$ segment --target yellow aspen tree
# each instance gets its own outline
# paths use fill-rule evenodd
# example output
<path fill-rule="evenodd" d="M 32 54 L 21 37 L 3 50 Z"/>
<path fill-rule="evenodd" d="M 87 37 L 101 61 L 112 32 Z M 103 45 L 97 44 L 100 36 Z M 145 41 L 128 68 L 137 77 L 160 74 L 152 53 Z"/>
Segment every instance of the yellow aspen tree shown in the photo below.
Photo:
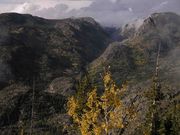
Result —
<path fill-rule="evenodd" d="M 80 124 L 80 129 L 82 134 L 85 135 L 90 135 L 95 133 L 95 131 L 97 135 L 100 135 L 100 131 L 98 125 L 98 118 L 100 114 L 100 109 L 99 104 L 100 106 L 98 99 L 97 93 L 95 87 L 92 91 L 87 94 L 87 100 L 86 107 L 88 107 L 83 110 L 84 114 L 82 116 Z"/>
<path fill-rule="evenodd" d="M 102 79 L 103 81 L 104 86 L 104 90 L 103 94 L 100 95 L 102 96 L 98 96 L 96 87 L 94 88 L 88 93 L 86 97 L 86 101 L 85 106 L 84 104 L 82 108 L 82 105 L 78 103 L 78 98 L 77 100 L 74 96 L 70 98 L 69 99 L 67 105 L 68 113 L 73 119 L 73 120 L 78 126 L 82 135 L 110 135 L 115 135 L 119 133 L 119 130 L 124 129 L 123 118 L 123 114 L 125 114 L 125 110 L 123 104 L 121 100 L 123 93 L 126 89 L 125 85 L 122 86 L 122 88 L 118 88 L 113 80 L 109 71 L 108 71 L 106 72 L 105 72 Z"/>
<path fill-rule="evenodd" d="M 123 128 L 122 115 L 122 107 L 123 107 L 122 103 L 120 99 L 120 92 L 122 95 L 122 90 L 124 89 L 119 89 L 115 84 L 115 83 L 112 78 L 110 72 L 105 72 L 104 77 L 103 75 L 104 90 L 105 88 L 103 95 L 101 97 L 101 104 L 103 115 L 104 115 L 102 127 L 103 127 L 105 134 L 109 134 L 113 132 L 114 129 L 119 129 Z"/>
<path fill-rule="evenodd" d="M 77 112 L 78 106 L 79 108 L 78 102 L 75 98 L 74 96 L 73 96 L 69 98 L 67 103 L 68 111 L 68 115 L 69 115 L 73 118 L 74 122 L 79 122 L 79 118 Z"/>

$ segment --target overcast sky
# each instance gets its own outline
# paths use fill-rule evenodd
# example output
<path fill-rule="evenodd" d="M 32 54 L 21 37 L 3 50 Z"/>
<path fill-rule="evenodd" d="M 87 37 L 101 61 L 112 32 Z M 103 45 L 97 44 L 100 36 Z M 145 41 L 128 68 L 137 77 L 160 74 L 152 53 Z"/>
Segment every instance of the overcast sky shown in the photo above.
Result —
<path fill-rule="evenodd" d="M 58 19 L 70 17 L 82 17 L 87 16 L 95 18 L 97 21 L 104 25 L 113 26 L 119 26 L 139 18 L 145 17 L 149 15 L 154 12 L 169 12 L 167 11 L 175 12 L 179 14 L 180 14 L 180 0 L 0 0 L 0 13 L 9 12 L 27 13 L 46 18 L 51 19 Z"/>

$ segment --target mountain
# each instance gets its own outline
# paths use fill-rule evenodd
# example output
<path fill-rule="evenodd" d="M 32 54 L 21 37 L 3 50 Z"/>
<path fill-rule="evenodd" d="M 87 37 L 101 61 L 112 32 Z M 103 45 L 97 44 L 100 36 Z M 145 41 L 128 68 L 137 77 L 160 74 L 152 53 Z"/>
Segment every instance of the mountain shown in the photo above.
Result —
<path fill-rule="evenodd" d="M 89 68 L 91 68 L 97 71 L 96 68 L 99 69 L 105 65 L 110 65 L 113 73 L 119 76 L 120 80 L 128 80 L 132 72 L 132 76 L 136 75 L 136 81 L 138 76 L 140 77 L 144 77 L 149 74 L 152 75 L 156 61 L 157 52 L 159 43 L 161 46 L 161 53 L 160 51 L 162 62 L 166 58 L 173 54 L 169 53 L 179 49 L 180 42 L 179 38 L 180 30 L 179 26 L 180 22 L 180 16 L 173 13 L 156 13 L 151 15 L 151 17 L 146 18 L 136 31 L 130 35 L 125 38 L 127 31 L 131 31 L 132 28 L 123 28 L 127 30 L 120 31 L 122 36 L 124 36 L 125 39 L 121 41 L 117 41 L 110 43 L 110 44 L 100 57 L 95 60 L 91 63 Z M 152 19 L 154 23 L 149 20 Z M 147 76 L 148 79 L 151 76 Z M 128 26 L 129 24 L 125 25 Z"/>
<path fill-rule="evenodd" d="M 105 30 L 96 22 L 91 18 L 85 18 L 57 20 L 49 20 L 25 14 L 5 13 L 0 15 L 0 93 L 0 132 L 4 135 L 13 130 L 12 126 L 16 129 L 19 122 L 23 121 L 24 126 L 29 128 L 31 113 L 32 99 L 34 94 L 35 101 L 34 115 L 34 125 L 43 128 L 51 127 L 52 130 L 56 124 L 52 125 L 53 119 L 54 119 L 65 112 L 64 107 L 66 97 L 76 92 L 74 86 L 77 79 L 81 76 L 81 72 L 85 69 L 85 66 L 100 55 L 106 47 L 109 39 L 109 36 Z M 17 130 L 10 133 L 12 134 L 17 134 Z"/>
<path fill-rule="evenodd" d="M 176 14 L 172 13 L 155 13 L 141 21 L 137 28 L 137 21 L 126 25 L 118 32 L 124 37 L 124 41 L 113 42 L 110 44 L 100 57 L 93 61 L 89 66 L 89 72 L 96 78 L 93 80 L 98 80 L 99 74 L 103 72 L 105 66 L 109 66 L 112 73 L 113 77 L 119 85 L 127 82 L 129 86 L 125 97 L 124 102 L 127 102 L 135 97 L 136 97 L 135 103 L 139 111 L 137 113 L 139 117 L 135 123 L 131 124 L 126 130 L 124 134 L 136 134 L 138 135 L 143 133 L 137 132 L 143 127 L 137 127 L 140 125 L 142 126 L 145 118 L 143 118 L 148 111 L 148 99 L 145 95 L 146 92 L 150 92 L 153 86 L 153 78 L 155 74 L 156 62 L 158 51 L 159 45 L 160 47 L 159 74 L 159 78 L 161 83 L 161 91 L 164 96 L 162 101 L 161 112 L 161 118 L 166 120 L 166 116 L 172 114 L 173 104 L 179 102 L 180 87 L 179 83 L 180 73 L 180 62 L 179 58 L 180 54 L 180 16 Z M 98 86 L 102 84 L 97 83 Z"/>
<path fill-rule="evenodd" d="M 77 92 L 76 85 L 86 72 L 91 79 L 92 84 L 96 85 L 101 90 L 102 87 L 100 73 L 104 72 L 104 67 L 109 67 L 114 80 L 119 86 L 127 81 L 128 87 L 123 102 L 128 105 L 131 100 L 135 98 L 134 103 L 137 108 L 137 118 L 135 122 L 131 122 L 124 132 L 124 135 L 137 135 L 141 134 L 142 127 L 144 123 L 149 104 L 148 99 L 144 94 L 151 91 L 153 83 L 153 77 L 155 73 L 156 60 L 159 47 L 160 45 L 159 77 L 161 84 L 161 91 L 164 96 L 162 101 L 161 110 L 161 115 L 162 119 L 166 119 L 173 111 L 174 104 L 179 102 L 180 85 L 178 80 L 180 79 L 180 62 L 179 58 L 180 54 L 180 16 L 174 13 L 166 12 L 168 13 L 155 13 L 144 19 L 137 20 L 122 27 L 117 29 L 111 28 L 104 28 L 93 19 L 88 17 L 84 18 L 56 20 L 49 20 L 25 14 L 8 13 L 0 14 L 0 107 L 0 133 L 3 135 L 16 135 L 22 128 L 27 135 L 30 131 L 30 123 L 33 122 L 33 132 L 40 134 L 76 134 L 72 131 L 68 132 L 63 130 L 64 125 L 70 127 L 71 121 L 66 113 L 66 106 L 67 98 Z"/>
<path fill-rule="evenodd" d="M 13 13 L 9 14 L 0 14 L 0 24 L 1 30 L 0 37 L 0 48 L 1 52 L 0 57 L 2 68 L 0 69 L 1 79 L 1 83 L 5 83 L 11 80 L 17 80 L 25 82 L 30 80 L 34 77 L 38 78 L 39 80 L 43 79 L 45 80 L 52 79 L 63 74 L 67 74 L 67 76 L 70 76 L 76 72 L 78 73 L 84 65 L 91 61 L 99 55 L 106 47 L 106 40 L 108 36 L 102 28 L 91 18 L 68 19 L 62 20 L 47 20 L 29 15 L 23 15 Z M 49 74 L 44 74 L 46 70 Z"/>

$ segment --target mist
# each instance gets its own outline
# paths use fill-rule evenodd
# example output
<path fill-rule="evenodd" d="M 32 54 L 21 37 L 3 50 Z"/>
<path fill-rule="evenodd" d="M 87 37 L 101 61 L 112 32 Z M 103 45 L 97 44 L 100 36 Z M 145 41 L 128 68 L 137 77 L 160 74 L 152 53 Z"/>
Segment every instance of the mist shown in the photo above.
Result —
<path fill-rule="evenodd" d="M 27 13 L 46 18 L 51 19 L 60 19 L 72 17 L 92 17 L 97 21 L 103 25 L 108 26 L 121 26 L 134 20 L 137 19 L 146 17 L 155 12 L 174 12 L 178 14 L 180 14 L 180 7 L 179 9 L 180 1 L 178 0 L 157 0 L 159 1 L 153 0 L 154 1 L 146 0 L 75 0 L 77 1 L 71 0 L 66 1 L 62 0 L 46 0 L 44 1 L 40 0 L 37 2 L 35 2 L 31 0 L 0 0 L 0 7 L 4 7 L 2 6 L 6 4 L 6 6 L 11 5 L 11 8 L 9 7 L 10 8 L 0 12 L 10 12 Z"/>

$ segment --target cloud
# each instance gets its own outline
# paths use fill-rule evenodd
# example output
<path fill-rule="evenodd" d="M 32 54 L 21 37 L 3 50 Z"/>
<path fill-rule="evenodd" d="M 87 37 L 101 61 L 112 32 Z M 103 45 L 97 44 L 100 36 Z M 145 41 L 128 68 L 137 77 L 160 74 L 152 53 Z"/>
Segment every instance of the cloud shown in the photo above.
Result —
<path fill-rule="evenodd" d="M 54 7 L 52 7 L 45 9 L 39 10 L 37 13 L 38 15 L 43 17 L 46 18 L 52 19 L 61 18 L 66 18 L 67 16 L 64 15 L 68 14 L 68 16 L 68 18 L 70 14 L 67 13 L 68 9 L 68 6 L 64 4 L 59 4 Z"/>
<path fill-rule="evenodd" d="M 129 22 L 138 18 L 146 17 L 147 16 L 154 12 L 163 12 L 168 11 L 175 12 L 179 14 L 180 14 L 180 10 L 179 6 L 180 4 L 180 0 L 40 0 L 36 1 L 32 0 L 0 0 L 0 12 L 10 10 L 8 11 L 13 11 L 21 13 L 31 13 L 31 14 L 51 19 L 58 19 L 70 17 L 75 16 L 73 17 L 78 17 L 89 16 L 94 18 L 98 21 L 104 25 L 112 26 L 119 26 Z M 3 4 L 2 3 L 7 4 L 8 3 L 12 5 L 17 5 L 14 7 L 8 7 L 12 9 L 11 10 L 7 8 L 3 9 L 1 8 Z"/>
<path fill-rule="evenodd" d="M 25 13 L 29 13 L 27 12 L 32 13 L 34 11 L 41 9 L 40 8 L 40 6 L 38 5 L 33 4 L 29 3 L 24 3 L 22 4 L 17 6 L 15 9 L 11 10 L 11 12 Z"/>

